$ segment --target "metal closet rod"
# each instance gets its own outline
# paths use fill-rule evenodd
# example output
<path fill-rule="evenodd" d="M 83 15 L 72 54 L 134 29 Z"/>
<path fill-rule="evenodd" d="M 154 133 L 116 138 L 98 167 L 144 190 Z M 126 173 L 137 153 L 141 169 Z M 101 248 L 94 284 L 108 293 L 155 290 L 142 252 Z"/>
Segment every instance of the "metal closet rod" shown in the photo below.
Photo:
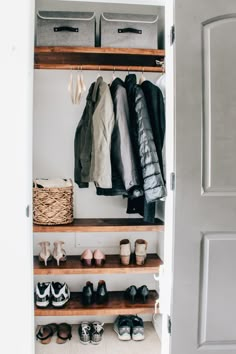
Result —
<path fill-rule="evenodd" d="M 68 64 L 35 64 L 35 68 L 38 69 L 56 69 L 67 70 L 65 69 L 72 70 L 81 70 L 112 71 L 125 71 L 130 72 L 128 71 L 148 72 L 165 72 L 165 69 L 163 65 L 161 66 L 152 67 L 148 66 L 126 66 L 120 65 L 116 66 L 110 65 L 88 65 Z"/>

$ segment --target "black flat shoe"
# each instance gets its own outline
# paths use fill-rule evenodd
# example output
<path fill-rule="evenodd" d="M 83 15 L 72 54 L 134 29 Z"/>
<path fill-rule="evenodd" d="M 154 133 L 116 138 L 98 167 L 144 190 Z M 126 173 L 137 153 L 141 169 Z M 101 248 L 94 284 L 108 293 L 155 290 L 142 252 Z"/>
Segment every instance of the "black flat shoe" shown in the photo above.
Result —
<path fill-rule="evenodd" d="M 91 305 L 94 301 L 94 294 L 93 285 L 92 283 L 88 281 L 86 284 L 87 285 L 83 287 L 82 297 L 82 301 L 83 305 L 87 306 Z"/>
<path fill-rule="evenodd" d="M 102 304 L 108 301 L 108 292 L 106 286 L 106 284 L 104 280 L 100 280 L 98 283 L 98 285 L 96 295 L 96 303 L 98 304 Z"/>
<path fill-rule="evenodd" d="M 127 288 L 124 294 L 125 298 L 131 302 L 133 305 L 135 302 L 137 294 L 137 290 L 136 286 L 132 285 L 131 286 Z"/>
<path fill-rule="evenodd" d="M 141 303 L 146 303 L 147 297 L 148 299 L 149 291 L 149 290 L 147 286 L 146 285 L 142 285 L 144 286 L 139 287 L 137 291 L 138 298 L 143 302 Z"/>

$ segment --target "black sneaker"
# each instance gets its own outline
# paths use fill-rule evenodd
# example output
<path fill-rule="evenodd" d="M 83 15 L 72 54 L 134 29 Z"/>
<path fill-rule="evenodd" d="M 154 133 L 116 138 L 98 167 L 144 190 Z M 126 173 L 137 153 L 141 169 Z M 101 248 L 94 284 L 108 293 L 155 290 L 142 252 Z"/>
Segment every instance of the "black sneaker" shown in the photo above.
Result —
<path fill-rule="evenodd" d="M 43 283 L 37 283 L 36 288 L 36 306 L 44 308 L 48 306 L 50 302 L 51 294 L 51 284 L 50 282 L 47 282 Z"/>
<path fill-rule="evenodd" d="M 61 307 L 65 305 L 67 303 L 70 298 L 70 291 L 68 286 L 66 283 L 52 282 L 51 286 L 52 300 L 52 305 L 55 307 Z"/>
<path fill-rule="evenodd" d="M 90 343 L 91 324 L 88 322 L 84 322 L 86 321 L 79 323 L 78 332 L 81 344 L 86 344 Z"/>
<path fill-rule="evenodd" d="M 133 315 L 129 317 L 132 321 L 132 339 L 136 341 L 139 341 L 144 340 L 144 326 L 142 318 L 141 318 L 136 315 L 136 316 Z"/>
<path fill-rule="evenodd" d="M 121 315 L 117 317 L 114 323 L 113 330 L 117 333 L 118 337 L 121 341 L 127 341 L 131 340 L 132 326 L 132 321 L 130 317 L 131 316 L 124 316 L 126 315 L 121 316 Z"/>
<path fill-rule="evenodd" d="M 91 333 L 90 342 L 95 345 L 99 344 L 101 342 L 104 331 L 103 325 L 105 324 L 98 321 L 95 321 L 91 323 Z"/>

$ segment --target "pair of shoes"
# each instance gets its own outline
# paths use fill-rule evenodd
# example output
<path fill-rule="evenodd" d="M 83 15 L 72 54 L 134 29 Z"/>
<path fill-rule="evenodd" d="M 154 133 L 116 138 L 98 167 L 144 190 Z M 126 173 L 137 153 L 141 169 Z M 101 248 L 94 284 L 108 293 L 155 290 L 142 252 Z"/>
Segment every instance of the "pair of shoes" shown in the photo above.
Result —
<path fill-rule="evenodd" d="M 108 292 L 106 286 L 106 284 L 104 280 L 100 280 L 97 287 L 96 294 L 93 288 L 93 282 L 92 284 L 89 280 L 83 288 L 82 295 L 82 299 L 83 305 L 88 306 L 94 303 L 95 302 L 98 304 L 102 304 L 108 301 Z"/>
<path fill-rule="evenodd" d="M 119 339 L 123 341 L 127 341 L 132 339 L 136 341 L 139 341 L 144 339 L 144 326 L 143 321 L 140 317 L 132 315 L 126 316 L 121 316 L 121 315 L 116 318 L 113 328 L 117 334 Z"/>
<path fill-rule="evenodd" d="M 102 250 L 96 249 L 93 253 L 90 249 L 86 249 L 81 255 L 80 259 L 83 265 L 90 266 L 91 266 L 93 262 L 96 266 L 100 266 L 104 264 L 105 262 L 105 255 L 100 251 Z"/>
<path fill-rule="evenodd" d="M 135 251 L 134 249 L 135 257 L 135 261 L 137 265 L 143 265 L 146 259 L 147 253 L 147 241 L 146 241 L 142 239 L 137 239 L 135 242 Z M 130 264 L 131 256 L 131 245 L 129 240 L 128 239 L 124 239 L 120 241 L 120 254 L 121 264 L 125 265 L 129 265 Z"/>
<path fill-rule="evenodd" d="M 62 323 L 57 325 L 56 323 L 52 323 L 50 324 L 41 326 L 36 334 L 36 338 L 43 344 L 49 344 L 51 341 L 52 337 L 56 332 L 57 334 L 56 344 L 64 344 L 67 340 L 72 338 L 72 333 L 71 335 L 72 330 L 72 326 L 66 323 Z"/>
<path fill-rule="evenodd" d="M 39 260 L 40 262 L 44 262 L 45 266 L 47 266 L 47 262 L 51 260 L 52 260 L 52 256 L 57 262 L 58 267 L 60 265 L 60 261 L 62 262 L 66 261 L 66 253 L 64 249 L 63 248 L 64 242 L 62 241 L 55 241 L 54 244 L 54 248 L 52 252 L 52 254 L 49 247 L 50 246 L 50 242 L 46 241 L 45 242 L 41 242 L 38 244 L 42 247 L 41 248 L 39 255 Z"/>
<path fill-rule="evenodd" d="M 103 325 L 105 324 L 98 321 L 95 321 L 91 323 L 87 322 L 84 321 L 79 324 L 78 331 L 79 336 L 81 344 L 86 344 L 91 343 L 95 345 L 101 343 L 102 338 L 104 331 Z"/>
<path fill-rule="evenodd" d="M 125 298 L 127 299 L 133 304 L 136 302 L 140 302 L 145 303 L 149 294 L 149 290 L 147 286 L 145 285 L 142 286 L 138 288 L 134 285 L 131 285 L 131 286 L 127 288 L 124 294 Z"/>
<path fill-rule="evenodd" d="M 68 301 L 70 298 L 70 291 L 68 286 L 66 283 L 52 282 L 53 283 L 48 282 L 44 282 L 42 283 L 38 282 L 36 286 L 36 306 L 38 307 L 45 308 L 50 304 L 55 307 L 61 307 L 65 305 Z"/>

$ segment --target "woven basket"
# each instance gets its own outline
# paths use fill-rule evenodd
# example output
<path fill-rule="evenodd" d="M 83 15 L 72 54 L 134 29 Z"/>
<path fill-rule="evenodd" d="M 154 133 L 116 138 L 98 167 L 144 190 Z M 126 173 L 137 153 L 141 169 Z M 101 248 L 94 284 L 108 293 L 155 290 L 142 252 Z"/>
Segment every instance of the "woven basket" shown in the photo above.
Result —
<path fill-rule="evenodd" d="M 38 188 L 36 183 L 34 183 L 33 192 L 33 221 L 35 224 L 48 225 L 56 225 L 72 223 L 73 219 L 73 185 L 69 187 L 52 187 L 48 188 L 46 187 L 42 188 Z"/>

